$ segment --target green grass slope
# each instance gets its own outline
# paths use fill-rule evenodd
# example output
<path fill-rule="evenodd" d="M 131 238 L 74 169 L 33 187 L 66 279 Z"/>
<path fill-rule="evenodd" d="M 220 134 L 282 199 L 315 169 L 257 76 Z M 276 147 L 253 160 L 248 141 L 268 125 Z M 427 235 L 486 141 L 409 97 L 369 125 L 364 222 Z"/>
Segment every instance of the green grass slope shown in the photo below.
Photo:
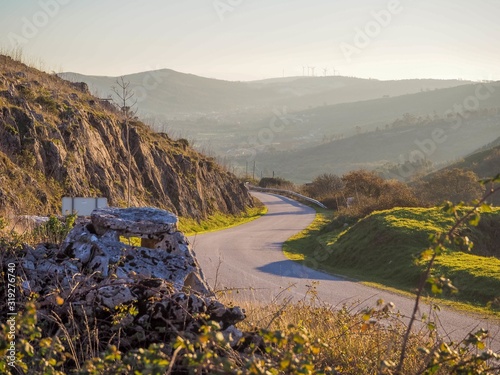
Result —
<path fill-rule="evenodd" d="M 420 260 L 420 253 L 429 246 L 429 234 L 447 231 L 454 223 L 454 219 L 437 208 L 397 208 L 391 210 L 376 212 L 366 217 L 350 227 L 332 230 L 329 225 L 320 230 L 316 229 L 298 238 L 291 239 L 285 248 L 288 256 L 307 265 L 318 264 L 320 268 L 328 272 L 350 276 L 362 281 L 373 282 L 405 291 L 413 291 L 417 285 L 426 264 Z M 500 296 L 500 208 L 491 213 L 483 214 L 480 226 L 463 228 L 462 234 L 467 235 L 476 243 L 472 252 L 464 252 L 457 248 L 448 249 L 446 253 L 437 258 L 434 275 L 443 275 L 450 279 L 459 290 L 458 294 L 442 296 L 449 299 L 477 306 L 498 309 Z M 315 239 L 315 246 L 303 246 L 308 239 Z M 321 262 L 314 262 L 317 257 L 321 257 Z"/>

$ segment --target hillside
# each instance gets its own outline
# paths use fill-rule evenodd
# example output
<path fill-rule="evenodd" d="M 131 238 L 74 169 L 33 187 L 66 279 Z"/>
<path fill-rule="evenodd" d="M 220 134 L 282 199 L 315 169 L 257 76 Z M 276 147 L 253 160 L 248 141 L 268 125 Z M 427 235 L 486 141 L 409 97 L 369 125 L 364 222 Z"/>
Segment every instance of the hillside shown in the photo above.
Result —
<path fill-rule="evenodd" d="M 500 174 L 500 136 L 493 141 L 486 144 L 474 150 L 468 154 L 462 159 L 447 166 L 437 171 L 432 172 L 423 177 L 423 179 L 428 181 L 432 179 L 436 174 L 452 170 L 456 168 L 474 172 L 479 179 L 486 179 L 494 177 Z M 500 204 L 500 194 L 496 194 L 488 199 L 488 202 L 497 206 Z"/>
<path fill-rule="evenodd" d="M 70 83 L 54 75 L 49 75 L 28 67 L 5 56 L 0 56 L 0 211 L 11 211 L 24 214 L 60 213 L 60 200 L 62 196 L 106 196 L 111 205 L 122 206 L 126 204 L 127 190 L 127 172 L 129 155 L 126 142 L 127 134 L 123 115 L 106 101 L 101 101 L 90 94 L 85 84 Z M 130 125 L 131 175 L 131 203 L 135 206 L 154 206 L 170 210 L 181 216 L 200 219 L 215 213 L 238 213 L 253 204 L 248 192 L 234 177 L 216 164 L 213 159 L 205 157 L 189 147 L 186 141 L 174 141 L 164 134 L 154 134 L 142 122 L 134 120 Z"/>
<path fill-rule="evenodd" d="M 208 145 L 217 154 L 235 157 L 268 151 L 286 151 L 310 148 L 315 149 L 319 144 L 379 129 L 385 129 L 398 120 L 404 125 L 420 122 L 430 122 L 437 117 L 448 119 L 445 114 L 458 112 L 468 116 L 467 109 L 478 110 L 497 108 L 500 102 L 499 83 L 473 84 L 468 83 L 458 87 L 440 89 L 384 98 L 380 95 L 375 99 L 343 103 L 332 105 L 323 105 L 306 110 L 294 111 L 293 107 L 280 105 L 262 114 L 248 111 L 224 116 L 217 114 L 201 116 L 195 120 L 183 119 L 173 120 L 168 123 L 171 129 L 185 129 L 181 134 L 195 140 L 197 144 Z M 369 79 L 353 88 L 359 98 L 368 89 Z M 452 155 L 450 159 L 461 157 L 475 148 L 471 148 L 465 153 Z M 478 90 L 483 100 L 476 99 L 476 90 Z M 404 117 L 410 117 L 410 123 L 404 121 Z M 340 80 L 345 77 L 332 77 Z"/>
<path fill-rule="evenodd" d="M 407 291 L 413 291 L 419 280 L 425 267 L 425 262 L 420 260 L 420 254 L 429 247 L 429 235 L 449 230 L 454 222 L 453 217 L 444 213 L 440 208 L 397 208 L 389 210 L 375 212 L 346 228 L 335 222 L 318 233 L 316 245 L 309 248 L 294 243 L 292 239 L 287 245 L 288 255 L 294 259 L 303 261 L 307 264 L 318 264 L 312 260 L 319 246 L 329 255 L 320 265 L 321 269 L 338 274 L 351 276 L 363 281 L 375 282 Z M 472 252 L 457 247 L 449 249 L 435 260 L 435 275 L 446 275 L 460 291 L 457 295 L 447 297 L 482 306 L 491 306 L 495 309 L 499 309 L 500 276 L 498 272 L 500 265 L 500 210 L 496 209 L 490 213 L 484 213 L 478 226 L 461 229 L 461 235 L 466 235 L 475 243 Z"/>
<path fill-rule="evenodd" d="M 456 80 L 418 80 L 385 81 L 338 76 L 320 77 L 292 77 L 246 82 L 233 82 L 207 78 L 178 72 L 168 69 L 124 75 L 125 80 L 129 81 L 141 103 L 140 110 L 145 115 L 161 115 L 168 119 L 185 116 L 193 118 L 214 113 L 222 114 L 259 109 L 263 115 L 268 114 L 273 106 L 287 106 L 290 111 L 303 110 L 314 107 L 373 99 L 388 96 L 396 96 L 424 91 L 464 85 L 471 82 Z M 116 86 L 117 77 L 91 76 L 68 72 L 60 74 L 61 77 L 74 82 L 86 82 L 90 89 L 97 92 L 103 97 L 113 95 L 112 86 Z"/>
<path fill-rule="evenodd" d="M 459 168 L 473 171 L 481 178 L 486 178 L 494 176 L 500 173 L 500 137 L 488 145 L 479 149 L 467 156 L 462 160 L 453 164 L 448 168 Z"/>
<path fill-rule="evenodd" d="M 224 111 L 233 111 L 253 106 L 263 106 L 267 102 L 280 95 L 265 88 L 250 89 L 246 83 L 225 81 L 201 77 L 190 74 L 186 74 L 167 69 L 154 71 L 125 75 L 124 79 L 128 82 L 140 103 L 140 114 L 145 115 L 161 115 L 169 119 L 177 117 L 195 117 L 208 113 Z M 116 86 L 117 77 L 93 76 L 88 76 L 75 73 L 61 73 L 61 77 L 73 82 L 84 82 L 88 84 L 91 91 L 98 93 L 100 97 L 114 96 L 112 87 Z"/>
<path fill-rule="evenodd" d="M 404 117 L 405 113 L 415 117 L 442 115 L 448 113 L 465 113 L 469 110 L 473 111 L 485 108 L 497 107 L 500 102 L 500 82 L 483 84 L 468 84 L 460 86 L 387 98 L 382 98 L 352 103 L 347 103 L 322 107 L 294 113 L 295 117 L 301 119 L 302 126 L 311 132 L 320 132 L 326 135 L 338 134 L 351 135 L 357 132 L 373 130 L 377 127 L 381 128 L 398 118 Z M 482 97 L 482 101 L 477 98 L 477 90 Z"/>
<path fill-rule="evenodd" d="M 292 110 L 304 110 L 343 103 L 349 103 L 384 98 L 395 97 L 403 95 L 455 87 L 470 84 L 470 81 L 454 80 L 421 79 L 391 80 L 363 79 L 359 78 L 338 76 L 328 77 L 304 77 L 289 81 L 284 79 L 269 80 L 250 82 L 251 86 L 271 88 L 278 91 L 291 93 L 291 97 L 284 100 L 278 100 L 275 104 L 287 106 Z"/>
<path fill-rule="evenodd" d="M 281 177 L 298 182 L 308 182 L 321 173 L 341 174 L 347 171 L 361 168 L 382 170 L 388 168 L 392 170 L 389 177 L 401 179 L 411 177 L 412 170 L 401 165 L 410 160 L 414 161 L 424 157 L 436 166 L 452 162 L 467 155 L 500 136 L 500 116 L 497 108 L 479 112 L 471 113 L 457 126 L 457 121 L 438 117 L 434 118 L 427 117 L 419 119 L 413 115 L 411 123 L 406 123 L 401 119 L 390 123 L 377 131 L 370 131 L 293 151 L 273 152 L 261 152 L 256 155 L 257 164 L 267 177 L 274 171 Z M 435 136 L 435 131 L 439 132 L 438 142 L 432 141 Z M 245 159 L 241 158 L 241 162 L 244 166 Z"/>

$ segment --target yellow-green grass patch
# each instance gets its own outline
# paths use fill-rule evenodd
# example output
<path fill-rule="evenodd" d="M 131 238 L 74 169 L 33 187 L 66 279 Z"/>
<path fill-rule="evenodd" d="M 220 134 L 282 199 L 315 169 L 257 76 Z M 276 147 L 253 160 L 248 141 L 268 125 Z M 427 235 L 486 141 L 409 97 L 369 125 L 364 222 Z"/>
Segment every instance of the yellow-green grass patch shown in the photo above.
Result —
<path fill-rule="evenodd" d="M 427 264 L 420 260 L 420 253 L 430 246 L 429 235 L 438 232 L 445 232 L 453 225 L 454 219 L 438 208 L 396 208 L 391 210 L 376 212 L 348 227 L 334 221 L 330 223 L 324 213 L 318 212 L 315 220 L 309 228 L 288 240 L 284 246 L 285 255 L 290 259 L 298 261 L 307 266 L 338 275 L 343 275 L 372 285 L 410 293 L 414 291 Z M 437 276 L 444 276 L 450 279 L 459 290 L 458 294 L 444 294 L 438 297 L 460 308 L 467 307 L 469 311 L 486 312 L 500 317 L 500 261 L 497 257 L 480 255 L 492 249 L 496 240 L 495 223 L 500 223 L 500 210 L 496 209 L 491 213 L 483 214 L 483 221 L 489 225 L 465 228 L 461 232 L 470 236 L 476 244 L 474 252 L 465 252 L 458 248 L 451 248 L 437 258 L 433 272 Z"/>
<path fill-rule="evenodd" d="M 207 219 L 199 221 L 195 219 L 179 217 L 179 230 L 188 236 L 203 233 L 216 231 L 243 224 L 254 220 L 262 216 L 267 212 L 267 208 L 263 205 L 258 205 L 257 207 L 247 208 L 246 211 L 239 215 L 231 215 L 219 213 L 213 215 Z"/>

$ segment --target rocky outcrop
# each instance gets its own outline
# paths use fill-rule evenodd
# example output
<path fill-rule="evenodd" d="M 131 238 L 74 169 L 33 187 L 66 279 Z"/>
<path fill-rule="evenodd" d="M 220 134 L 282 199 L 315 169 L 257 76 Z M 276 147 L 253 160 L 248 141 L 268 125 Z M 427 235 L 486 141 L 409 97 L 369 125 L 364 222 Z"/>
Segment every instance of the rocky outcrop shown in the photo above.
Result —
<path fill-rule="evenodd" d="M 174 141 L 164 134 L 153 133 L 146 125 L 136 120 L 126 126 L 122 114 L 107 102 L 90 95 L 85 84 L 70 83 L 52 75 L 48 75 L 0 55 L 0 179 L 0 210 L 10 208 L 18 214 L 39 214 L 60 213 L 61 196 L 107 197 L 111 206 L 126 206 L 128 191 L 128 173 L 130 157 L 130 189 L 132 206 L 153 206 L 168 210 L 180 216 L 201 219 L 218 212 L 236 214 L 253 205 L 250 195 L 234 176 L 221 168 L 215 161 L 196 152 L 184 140 Z"/>
<path fill-rule="evenodd" d="M 234 343 L 243 335 L 233 325 L 245 318 L 244 312 L 239 307 L 226 307 L 215 298 L 205 280 L 194 253 L 184 235 L 177 231 L 177 217 L 171 213 L 153 208 L 141 208 L 125 209 L 107 208 L 94 211 L 91 218 L 80 222 L 74 227 L 60 246 L 43 244 L 34 249 L 29 249 L 19 263 L 22 267 L 23 291 L 25 296 L 38 294 L 39 318 L 52 325 L 55 316 L 58 324 L 63 324 L 69 330 L 84 330 L 83 322 L 98 322 L 99 333 L 109 332 L 110 337 L 120 329 L 119 345 L 124 348 L 136 348 L 158 342 L 169 342 L 180 334 L 186 337 L 196 335 L 200 326 L 211 320 L 219 323 L 227 339 Z M 142 244 L 135 246 L 120 242 L 120 238 L 141 238 Z"/>

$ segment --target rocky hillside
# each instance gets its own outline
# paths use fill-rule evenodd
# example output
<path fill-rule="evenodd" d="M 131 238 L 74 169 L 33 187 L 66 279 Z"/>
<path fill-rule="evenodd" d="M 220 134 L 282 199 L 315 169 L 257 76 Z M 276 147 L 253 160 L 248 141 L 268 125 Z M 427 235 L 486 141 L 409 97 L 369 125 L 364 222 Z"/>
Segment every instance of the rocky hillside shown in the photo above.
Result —
<path fill-rule="evenodd" d="M 165 134 L 155 134 L 145 125 L 136 119 L 130 123 L 130 155 L 127 151 L 126 128 L 123 115 L 109 103 L 92 96 L 89 92 L 86 84 L 70 83 L 54 75 L 49 75 L 0 55 L 0 212 L 8 210 L 23 214 L 60 213 L 61 196 L 107 197 L 112 206 L 125 206 L 127 199 L 127 182 L 128 160 L 131 153 L 131 202 L 133 206 L 154 206 L 169 210 L 180 216 L 195 218 L 204 218 L 216 212 L 236 214 L 253 204 L 250 196 L 236 178 L 216 164 L 214 160 L 195 152 L 184 140 L 174 141 Z"/>

